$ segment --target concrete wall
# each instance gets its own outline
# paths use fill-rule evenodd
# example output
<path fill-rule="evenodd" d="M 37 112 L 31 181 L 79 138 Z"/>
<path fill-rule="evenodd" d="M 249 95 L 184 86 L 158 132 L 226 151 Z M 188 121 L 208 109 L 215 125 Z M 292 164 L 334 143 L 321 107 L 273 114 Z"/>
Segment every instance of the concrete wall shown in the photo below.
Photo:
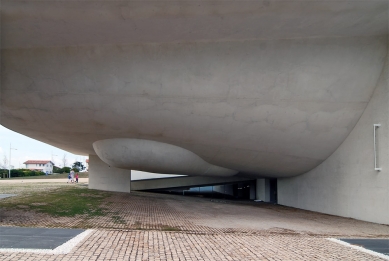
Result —
<path fill-rule="evenodd" d="M 278 179 L 278 194 L 279 204 L 336 215 L 385 224 L 389 224 L 389 111 L 388 78 L 388 65 L 386 64 L 374 93 L 366 109 L 355 127 L 347 138 L 335 152 L 324 162 L 316 168 L 298 177 Z M 377 129 L 377 136 L 378 164 L 382 171 L 375 171 L 374 165 L 373 124 L 380 123 L 381 127 Z"/>
<path fill-rule="evenodd" d="M 269 202 L 270 200 L 270 184 L 269 179 L 257 179 L 256 182 L 256 198 L 257 200 L 261 200 L 265 202 Z"/>
<path fill-rule="evenodd" d="M 110 167 L 105 163 L 99 159 L 97 155 L 89 155 L 89 188 L 108 191 L 125 192 L 130 192 L 131 188 L 131 170 L 119 169 L 114 167 Z"/>

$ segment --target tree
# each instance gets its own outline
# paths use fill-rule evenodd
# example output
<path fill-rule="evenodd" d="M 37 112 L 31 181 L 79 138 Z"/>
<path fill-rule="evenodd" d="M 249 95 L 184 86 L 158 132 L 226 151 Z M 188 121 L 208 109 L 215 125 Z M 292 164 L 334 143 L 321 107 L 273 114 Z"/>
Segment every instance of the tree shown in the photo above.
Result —
<path fill-rule="evenodd" d="M 72 168 L 76 170 L 80 171 L 86 168 L 84 166 L 81 162 L 77 161 L 74 163 L 73 162 Z"/>
<path fill-rule="evenodd" d="M 67 163 L 67 157 L 66 152 L 63 156 L 62 160 L 63 164 L 63 167 L 66 167 Z"/>
<path fill-rule="evenodd" d="M 5 154 L 3 160 L 3 161 L 0 166 L 0 168 L 5 169 L 9 168 L 8 167 L 8 160 Z"/>
<path fill-rule="evenodd" d="M 64 168 L 60 168 L 56 169 L 56 173 L 69 173 L 70 171 L 70 167 L 62 167 Z"/>
<path fill-rule="evenodd" d="M 61 173 L 60 170 L 62 169 L 54 165 L 53 168 L 53 173 Z"/>

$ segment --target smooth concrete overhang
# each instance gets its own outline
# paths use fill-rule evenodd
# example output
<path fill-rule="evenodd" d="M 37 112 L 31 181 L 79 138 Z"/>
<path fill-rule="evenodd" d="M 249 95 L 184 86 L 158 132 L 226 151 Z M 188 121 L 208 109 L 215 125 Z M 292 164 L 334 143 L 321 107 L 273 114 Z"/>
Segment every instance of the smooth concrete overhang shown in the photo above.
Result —
<path fill-rule="evenodd" d="M 309 2 L 293 1 L 285 2 L 273 1 L 223 2 L 199 1 L 172 2 L 44 1 L 3 1 L 1 9 L 2 49 L 0 123 L 15 131 L 78 154 L 95 154 L 92 144 L 98 141 L 118 139 L 143 140 L 171 145 L 197 156 L 207 164 L 258 177 L 285 177 L 299 175 L 319 165 L 340 145 L 354 127 L 369 101 L 381 73 L 386 55 L 388 24 L 388 1 L 315 1 Z"/>
<path fill-rule="evenodd" d="M 227 169 L 212 165 L 208 163 L 192 152 L 176 146 L 164 143 L 154 141 L 137 139 L 109 139 L 94 142 L 93 146 L 96 153 L 104 162 L 111 166 L 124 169 L 136 170 L 159 173 L 163 174 L 178 173 L 185 175 L 212 176 L 226 177 L 236 175 L 238 171 Z"/>

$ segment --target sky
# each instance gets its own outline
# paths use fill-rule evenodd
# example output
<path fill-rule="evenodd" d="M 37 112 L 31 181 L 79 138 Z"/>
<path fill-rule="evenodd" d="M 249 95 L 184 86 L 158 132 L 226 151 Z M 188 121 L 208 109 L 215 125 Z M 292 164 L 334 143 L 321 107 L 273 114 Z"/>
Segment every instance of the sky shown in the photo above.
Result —
<path fill-rule="evenodd" d="M 30 160 L 50 160 L 54 161 L 55 165 L 59 167 L 63 167 L 63 163 L 62 159 L 66 153 L 67 162 L 67 166 L 71 166 L 75 161 L 81 161 L 85 165 L 86 156 L 76 155 L 28 137 L 18 133 L 10 130 L 1 125 L 0 126 L 0 165 L 2 165 L 5 156 L 9 159 L 10 148 L 10 144 L 17 150 L 11 149 L 11 163 L 14 167 L 12 168 L 24 168 L 23 162 Z"/>

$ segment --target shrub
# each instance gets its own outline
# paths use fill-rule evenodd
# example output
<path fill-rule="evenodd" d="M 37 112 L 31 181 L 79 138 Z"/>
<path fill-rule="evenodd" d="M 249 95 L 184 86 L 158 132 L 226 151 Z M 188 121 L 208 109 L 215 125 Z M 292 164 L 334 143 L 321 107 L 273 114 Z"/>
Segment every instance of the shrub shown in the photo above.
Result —
<path fill-rule="evenodd" d="M 70 173 L 71 168 L 67 167 L 62 167 L 64 168 L 59 168 L 55 169 L 55 171 L 53 172 L 58 173 Z"/>
<path fill-rule="evenodd" d="M 23 177 L 34 176 L 38 176 L 45 175 L 45 173 L 41 171 L 35 171 L 27 169 L 12 169 L 11 172 L 11 177 Z M 1 169 L 0 172 L 1 174 Z M 7 172 L 8 174 L 8 169 Z"/>

